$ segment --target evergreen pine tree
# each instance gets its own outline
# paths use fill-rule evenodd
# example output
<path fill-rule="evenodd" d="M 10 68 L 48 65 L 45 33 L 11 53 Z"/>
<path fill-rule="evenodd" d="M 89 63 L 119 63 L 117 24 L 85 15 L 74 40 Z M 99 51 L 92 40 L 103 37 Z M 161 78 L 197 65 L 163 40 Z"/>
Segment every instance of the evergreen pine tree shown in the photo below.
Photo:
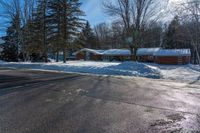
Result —
<path fill-rule="evenodd" d="M 47 55 L 48 49 L 47 38 L 47 34 L 48 28 L 46 23 L 47 21 L 47 0 L 37 0 L 37 5 L 32 15 L 32 20 L 29 20 L 24 27 L 26 29 L 28 29 L 28 33 L 27 31 L 24 33 L 26 38 L 25 40 L 26 48 L 26 52 L 31 56 L 31 60 L 34 61 L 42 61 L 47 62 Z"/>
<path fill-rule="evenodd" d="M 64 0 L 56 1 L 51 0 L 48 4 L 49 9 L 47 10 L 50 10 L 49 15 L 49 25 L 50 27 L 54 27 L 49 34 L 50 34 L 50 39 L 57 40 L 59 40 L 59 44 L 58 49 L 56 48 L 58 50 L 61 48 L 63 52 L 63 62 L 66 62 L 66 53 L 69 45 L 72 40 L 73 37 L 77 35 L 79 28 L 81 28 L 83 24 L 82 19 L 79 17 L 84 15 L 82 11 L 80 10 L 81 2 L 80 4 L 79 0 Z M 53 47 L 55 46 L 54 44 Z"/>
<path fill-rule="evenodd" d="M 79 36 L 79 45 L 80 45 L 85 48 L 97 48 L 96 43 L 96 39 L 92 29 L 88 21 L 87 22 L 85 26 L 82 30 L 82 31 Z"/>
<path fill-rule="evenodd" d="M 9 26 L 7 30 L 7 34 L 4 38 L 3 36 L 3 39 L 5 42 L 3 46 L 3 50 L 1 55 L 3 60 L 8 61 L 18 61 L 18 57 L 21 41 L 20 43 L 18 28 L 20 27 L 18 27 L 20 22 L 18 21 L 20 21 L 18 16 L 16 15 L 12 21 L 11 24 L 10 28 Z"/>
<path fill-rule="evenodd" d="M 48 50 L 47 41 L 46 42 L 47 38 L 47 22 L 46 24 L 47 20 L 47 2 L 49 1 L 45 0 L 38 0 L 37 15 L 37 19 L 39 19 L 40 23 L 40 31 L 42 34 L 41 38 L 42 42 L 41 40 L 42 46 L 42 55 L 44 59 L 45 62 L 47 62 L 47 54 Z"/>
<path fill-rule="evenodd" d="M 48 40 L 50 48 L 50 52 L 54 54 L 55 56 L 56 54 L 56 60 L 58 63 L 59 57 L 59 53 L 62 49 L 62 45 L 64 42 L 62 35 L 61 28 L 62 9 L 61 4 L 60 6 L 61 2 L 60 1 L 50 0 L 49 0 L 47 6 L 48 4 L 48 9 L 47 24 L 49 28 L 48 33 Z"/>
<path fill-rule="evenodd" d="M 175 16 L 175 17 L 170 24 L 166 33 L 165 37 L 166 45 L 165 43 L 165 48 L 174 49 L 172 48 L 177 48 L 178 44 L 177 37 L 177 31 L 179 27 L 180 23 L 179 25 L 179 21 L 178 16 Z"/>

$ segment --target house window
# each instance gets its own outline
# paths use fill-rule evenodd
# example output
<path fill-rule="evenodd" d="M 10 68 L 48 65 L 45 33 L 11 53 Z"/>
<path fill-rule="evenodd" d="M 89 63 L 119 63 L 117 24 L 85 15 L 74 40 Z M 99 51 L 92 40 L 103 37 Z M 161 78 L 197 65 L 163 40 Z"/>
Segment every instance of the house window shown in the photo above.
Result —
<path fill-rule="evenodd" d="M 148 56 L 149 61 L 150 60 L 153 60 L 153 56 Z"/>

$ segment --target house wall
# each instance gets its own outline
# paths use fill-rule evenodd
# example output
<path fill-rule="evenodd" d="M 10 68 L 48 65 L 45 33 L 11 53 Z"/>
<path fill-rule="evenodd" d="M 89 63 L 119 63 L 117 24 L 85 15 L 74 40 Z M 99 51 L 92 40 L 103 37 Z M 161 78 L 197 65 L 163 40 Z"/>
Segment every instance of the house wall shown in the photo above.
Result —
<path fill-rule="evenodd" d="M 126 55 L 128 56 L 124 55 L 103 55 L 103 60 L 116 61 L 122 61 L 135 60 L 135 56 L 130 56 Z"/>
<path fill-rule="evenodd" d="M 101 55 L 97 55 L 92 53 L 88 53 L 88 55 L 86 55 L 86 52 L 80 52 L 76 54 L 76 60 L 88 60 L 98 61 L 102 60 L 102 56 Z M 88 56 L 87 59 L 86 58 L 86 56 Z"/>
<path fill-rule="evenodd" d="M 189 64 L 190 62 L 190 56 L 184 56 L 176 57 L 178 56 L 173 57 L 167 56 L 164 56 L 160 57 L 155 57 L 155 63 L 162 64 L 169 64 L 174 65 Z"/>
<path fill-rule="evenodd" d="M 154 62 L 154 56 L 148 55 L 144 55 L 142 56 L 137 56 L 137 60 L 140 62 Z"/>
<path fill-rule="evenodd" d="M 100 55 L 91 54 L 90 57 L 91 60 L 96 61 L 101 61 L 102 60 L 102 56 Z"/>
<path fill-rule="evenodd" d="M 80 52 L 76 54 L 76 60 L 81 60 L 85 59 L 85 53 L 84 52 Z"/>
<path fill-rule="evenodd" d="M 131 55 L 130 58 L 131 61 L 136 61 L 136 57 L 137 58 L 135 55 Z"/>

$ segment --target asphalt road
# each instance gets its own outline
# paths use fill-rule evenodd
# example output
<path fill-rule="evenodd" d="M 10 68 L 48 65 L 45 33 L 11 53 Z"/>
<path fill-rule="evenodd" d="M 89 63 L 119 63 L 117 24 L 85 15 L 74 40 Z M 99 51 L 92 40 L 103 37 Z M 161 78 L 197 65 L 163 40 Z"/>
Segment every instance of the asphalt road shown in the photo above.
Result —
<path fill-rule="evenodd" d="M 140 78 L 125 78 L 113 77 L 91 76 L 71 74 L 25 70 L 17 70 L 0 68 L 0 133 L 120 133 L 171 132 L 200 132 L 200 85 L 196 84 L 178 83 L 178 82 Z"/>

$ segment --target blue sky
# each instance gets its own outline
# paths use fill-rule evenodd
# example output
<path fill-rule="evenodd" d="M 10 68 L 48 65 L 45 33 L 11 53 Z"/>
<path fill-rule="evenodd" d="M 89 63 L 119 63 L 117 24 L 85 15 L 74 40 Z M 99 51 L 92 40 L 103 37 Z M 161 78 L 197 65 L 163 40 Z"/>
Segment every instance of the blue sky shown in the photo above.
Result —
<path fill-rule="evenodd" d="M 103 13 L 102 6 L 102 1 L 104 0 L 80 0 L 82 3 L 81 9 L 85 12 L 86 16 L 84 18 L 89 21 L 92 27 L 97 24 L 104 22 L 106 22 L 108 20 L 108 16 L 107 15 Z M 3 18 L 0 18 L 0 36 L 4 35 L 5 33 L 5 26 L 2 30 L 2 24 L 5 22 L 1 19 Z M 1 9 L 0 12 L 2 12 Z"/>
<path fill-rule="evenodd" d="M 82 7 L 81 8 L 85 13 L 86 14 L 85 19 L 89 21 L 92 26 L 93 26 L 100 23 L 107 21 L 108 21 L 109 18 L 108 17 L 103 11 L 102 8 L 102 1 L 104 0 L 81 0 L 82 3 Z"/>
<path fill-rule="evenodd" d="M 96 25 L 103 22 L 109 22 L 111 18 L 105 14 L 102 8 L 102 2 L 104 1 L 108 1 L 106 0 L 80 0 L 82 3 L 81 9 L 85 12 L 86 16 L 84 18 L 89 21 L 92 27 L 95 25 Z M 3 30 L 2 27 L 3 20 L 0 17 L 0 35 L 1 37 L 4 33 L 5 35 L 5 27 Z M 183 1 L 181 0 L 170 0 L 171 2 L 173 1 L 175 3 L 179 1 Z M 114 0 L 107 0 L 110 1 L 116 1 Z M 0 8 L 0 12 L 1 14 L 1 10 Z"/>

